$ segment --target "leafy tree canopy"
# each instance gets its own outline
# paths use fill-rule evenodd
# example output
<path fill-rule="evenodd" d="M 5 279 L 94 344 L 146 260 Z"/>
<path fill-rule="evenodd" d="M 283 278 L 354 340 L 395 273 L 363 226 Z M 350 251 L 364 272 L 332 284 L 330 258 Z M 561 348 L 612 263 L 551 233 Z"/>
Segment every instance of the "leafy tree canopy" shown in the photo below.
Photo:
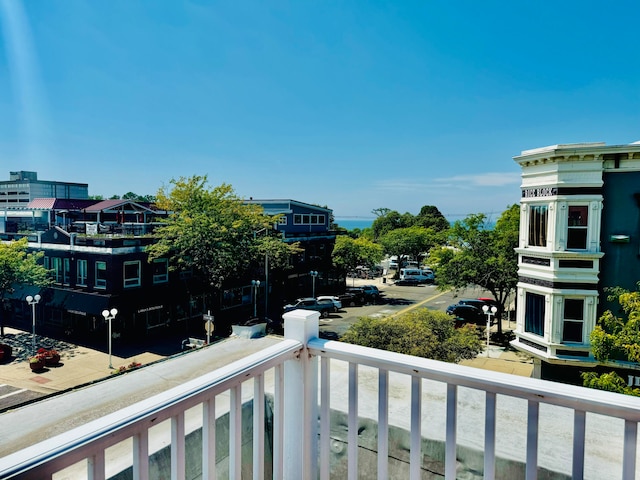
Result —
<path fill-rule="evenodd" d="M 359 265 L 364 265 L 368 266 L 373 265 L 381 261 L 383 257 L 382 247 L 366 238 L 362 237 L 356 239 L 346 236 L 338 236 L 332 254 L 335 265 L 347 271 L 353 270 Z"/>
<path fill-rule="evenodd" d="M 399 266 L 406 256 L 411 256 L 416 259 L 423 255 L 438 243 L 438 236 L 436 231 L 432 228 L 426 228 L 418 226 L 414 226 L 406 228 L 400 228 L 388 231 L 378 239 L 379 243 L 383 246 L 385 254 L 398 256 Z"/>
<path fill-rule="evenodd" d="M 440 288 L 464 289 L 471 285 L 476 285 L 490 292 L 501 306 L 500 311 L 505 311 L 505 304 L 509 295 L 517 287 L 517 255 L 514 249 L 518 247 L 519 225 L 519 206 L 515 204 L 502 213 L 493 229 L 489 229 L 485 214 L 473 214 L 460 221 L 455 222 L 449 231 L 448 246 L 433 250 L 430 254 L 430 264 L 435 266 Z M 501 333 L 501 322 L 497 323 Z"/>
<path fill-rule="evenodd" d="M 372 213 L 377 216 L 372 225 L 373 234 L 373 238 L 377 239 L 389 232 L 396 229 L 405 228 L 416 226 L 427 228 L 431 228 L 437 232 L 441 232 L 446 231 L 449 227 L 449 223 L 436 206 L 423 206 L 418 215 L 415 216 L 410 213 L 399 214 L 399 212 L 385 208 L 374 209 Z"/>
<path fill-rule="evenodd" d="M 230 185 L 224 184 L 214 188 L 208 187 L 206 175 L 171 180 L 170 186 L 161 188 L 157 194 L 157 204 L 159 208 L 173 212 L 167 220 L 166 225 L 156 230 L 158 242 L 148 248 L 149 258 L 170 258 L 173 268 L 192 268 L 206 278 L 210 285 L 219 287 L 224 279 L 247 270 L 251 263 L 260 260 L 267 250 L 273 256 L 269 259 L 274 262 L 283 262 L 284 253 L 275 251 L 274 242 L 255 234 L 262 230 L 269 232 L 276 218 L 263 214 L 263 209 L 260 205 L 246 204 L 236 195 Z M 295 251 L 296 246 L 290 246 L 281 241 L 284 250 Z"/>
<path fill-rule="evenodd" d="M 617 361 L 640 362 L 640 291 L 631 292 L 620 287 L 612 287 L 606 289 L 609 301 L 619 303 L 622 316 L 616 316 L 610 309 L 603 313 L 590 335 L 591 348 L 595 359 L 601 362 Z M 616 372 L 612 371 L 607 373 L 582 372 L 583 385 L 587 387 L 610 391 L 629 395 L 640 396 L 640 389 L 629 386 Z"/>
<path fill-rule="evenodd" d="M 43 252 L 31 253 L 28 252 L 28 242 L 26 238 L 6 243 L 0 241 L 0 304 L 7 294 L 13 292 L 16 285 L 24 284 L 40 286 L 46 286 L 50 284 L 49 272 L 39 262 L 43 256 Z M 4 321 L 0 323 L 1 330 L 0 335 L 4 335 Z M 0 307 L 0 316 L 4 310 Z"/>
<path fill-rule="evenodd" d="M 143 202 L 154 203 L 156 200 L 156 196 L 152 195 L 139 195 L 133 192 L 126 192 L 121 198 L 125 200 L 130 200 L 134 201 Z"/>
<path fill-rule="evenodd" d="M 640 396 L 640 389 L 628 386 L 624 379 L 615 372 L 611 372 L 599 374 L 595 372 L 584 372 L 581 374 L 583 381 L 583 386 L 596 389 L 619 393 L 636 396 Z"/>
<path fill-rule="evenodd" d="M 353 324 L 341 339 L 345 342 L 400 353 L 449 362 L 456 363 L 464 359 L 474 358 L 478 353 L 482 351 L 483 345 L 474 325 L 466 325 L 459 329 L 455 328 L 450 316 L 443 312 L 433 311 L 426 309 L 416 309 L 404 315 L 382 319 L 374 319 L 367 317 L 361 318 Z"/>
<path fill-rule="evenodd" d="M 448 230 L 450 226 L 449 222 L 439 210 L 436 206 L 423 206 L 415 219 L 415 225 L 427 228 L 432 228 L 436 231 L 440 232 Z"/>
<path fill-rule="evenodd" d="M 594 356 L 598 361 L 619 360 L 640 363 L 640 291 L 631 292 L 621 288 L 616 287 L 608 290 L 610 292 L 609 301 L 617 299 L 623 312 L 623 316 L 617 316 L 609 310 L 603 313 L 594 329 L 590 335 L 590 339 Z"/>

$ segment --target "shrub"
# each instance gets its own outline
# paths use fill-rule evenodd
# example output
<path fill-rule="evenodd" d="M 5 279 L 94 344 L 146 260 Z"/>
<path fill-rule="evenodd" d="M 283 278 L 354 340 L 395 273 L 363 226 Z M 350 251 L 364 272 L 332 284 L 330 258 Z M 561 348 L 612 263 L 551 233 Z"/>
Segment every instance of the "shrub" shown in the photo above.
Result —
<path fill-rule="evenodd" d="M 456 330 L 452 317 L 443 312 L 432 311 L 425 309 L 419 309 L 400 316 L 381 319 L 363 317 L 354 323 L 341 339 L 345 342 L 405 354 L 454 363 L 467 359 L 474 358 L 483 348 L 483 344 L 479 336 L 479 332 L 474 325 L 468 324 Z"/>

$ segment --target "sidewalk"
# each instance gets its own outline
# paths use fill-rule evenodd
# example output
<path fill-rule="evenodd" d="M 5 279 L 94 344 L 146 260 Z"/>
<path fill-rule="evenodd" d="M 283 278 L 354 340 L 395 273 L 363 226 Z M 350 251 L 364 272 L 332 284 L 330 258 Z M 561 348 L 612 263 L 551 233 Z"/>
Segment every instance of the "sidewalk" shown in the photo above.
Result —
<path fill-rule="evenodd" d="M 5 339 L 0 339 L 0 343 L 10 344 L 13 348 L 13 353 L 11 362 L 0 364 L 0 385 L 5 384 L 17 388 L 30 390 L 46 394 L 50 394 L 95 381 L 110 376 L 112 371 L 121 366 L 136 362 L 143 364 L 151 363 L 164 357 L 153 353 L 147 352 L 128 358 L 112 356 L 111 361 L 113 368 L 109 368 L 109 355 L 99 351 L 65 342 L 48 341 L 62 354 L 59 366 L 47 367 L 39 372 L 32 372 L 29 366 L 28 358 L 31 354 L 31 334 L 5 326 Z"/>

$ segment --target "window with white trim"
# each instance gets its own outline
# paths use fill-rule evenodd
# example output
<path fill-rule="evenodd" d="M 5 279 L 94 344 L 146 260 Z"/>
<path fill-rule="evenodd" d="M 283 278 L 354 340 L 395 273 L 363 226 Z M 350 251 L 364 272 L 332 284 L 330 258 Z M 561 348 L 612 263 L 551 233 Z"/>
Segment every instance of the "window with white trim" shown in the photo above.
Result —
<path fill-rule="evenodd" d="M 96 289 L 105 289 L 107 281 L 107 271 L 106 262 L 102 261 L 95 261 L 95 281 L 94 285 Z"/>
<path fill-rule="evenodd" d="M 164 283 L 168 282 L 168 259 L 154 259 L 152 264 L 153 272 L 153 283 L 155 284 Z"/>
<path fill-rule="evenodd" d="M 77 261 L 76 268 L 77 272 L 76 285 L 82 286 L 86 286 L 87 282 L 88 264 L 86 259 L 80 259 Z"/>
<path fill-rule="evenodd" d="M 531 205 L 529 211 L 529 221 L 528 244 L 530 246 L 546 247 L 547 243 L 548 205 Z"/>
<path fill-rule="evenodd" d="M 545 296 L 543 295 L 527 292 L 525 298 L 525 332 L 527 332 L 541 336 L 544 336 L 545 308 Z"/>
<path fill-rule="evenodd" d="M 279 225 L 287 225 L 287 217 L 283 215 L 284 216 L 279 217 L 278 222 Z"/>
<path fill-rule="evenodd" d="M 584 250 L 587 249 L 588 223 L 588 206 L 584 205 L 573 205 L 568 207 L 567 248 L 568 249 Z"/>
<path fill-rule="evenodd" d="M 129 261 L 123 263 L 124 288 L 136 287 L 141 285 L 141 261 Z"/>
<path fill-rule="evenodd" d="M 294 214 L 294 225 L 325 225 L 325 215 L 307 214 Z"/>
<path fill-rule="evenodd" d="M 562 342 L 572 342 L 583 343 L 584 305 L 584 299 L 564 298 L 563 321 L 563 327 Z"/>

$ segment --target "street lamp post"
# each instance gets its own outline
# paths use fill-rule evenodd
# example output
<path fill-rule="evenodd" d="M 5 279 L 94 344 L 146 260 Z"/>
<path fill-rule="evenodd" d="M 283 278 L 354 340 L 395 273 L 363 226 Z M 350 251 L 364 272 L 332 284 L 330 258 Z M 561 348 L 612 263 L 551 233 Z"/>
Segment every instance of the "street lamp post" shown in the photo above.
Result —
<path fill-rule="evenodd" d="M 253 298 L 254 307 L 254 311 L 253 314 L 254 318 L 257 317 L 257 302 L 258 292 L 260 284 L 260 280 L 252 280 L 251 282 L 254 295 Z"/>
<path fill-rule="evenodd" d="M 28 304 L 32 306 L 32 354 L 35 355 L 36 353 L 35 326 L 36 328 L 36 304 L 40 301 L 41 297 L 38 293 L 34 296 L 30 296 L 32 295 L 27 296 L 25 300 Z"/>
<path fill-rule="evenodd" d="M 310 274 L 312 278 L 312 297 L 316 298 L 315 297 L 315 285 L 316 277 L 318 276 L 318 272 L 316 271 L 310 271 Z"/>
<path fill-rule="evenodd" d="M 108 323 L 108 335 L 109 363 L 109 368 L 111 369 L 113 368 L 112 363 L 112 321 L 117 316 L 118 311 L 115 307 L 110 310 L 106 310 L 106 309 L 102 311 L 102 315 Z"/>
<path fill-rule="evenodd" d="M 486 314 L 487 318 L 487 325 L 486 329 L 487 335 L 487 358 L 489 355 L 490 329 L 491 319 L 492 315 L 493 317 L 497 313 L 497 309 L 496 305 L 489 307 L 489 305 L 483 305 L 482 308 L 483 312 Z"/>

